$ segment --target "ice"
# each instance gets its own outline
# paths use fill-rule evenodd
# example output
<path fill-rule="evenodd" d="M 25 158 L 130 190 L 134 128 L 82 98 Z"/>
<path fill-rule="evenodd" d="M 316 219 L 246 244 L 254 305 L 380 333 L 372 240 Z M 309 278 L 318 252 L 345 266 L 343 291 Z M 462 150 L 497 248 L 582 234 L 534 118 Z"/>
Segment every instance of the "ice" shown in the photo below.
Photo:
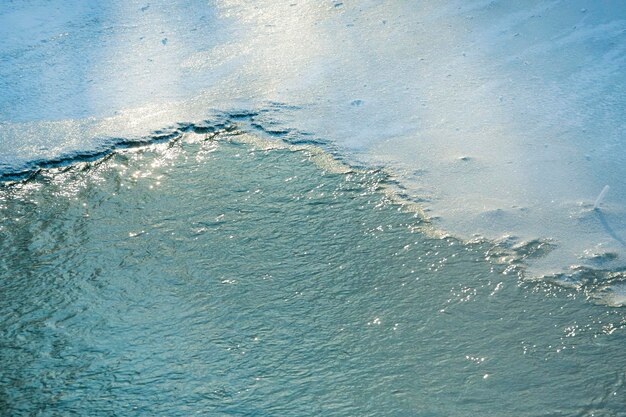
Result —
<path fill-rule="evenodd" d="M 594 210 L 598 210 L 600 209 L 600 205 L 602 202 L 607 193 L 610 188 L 608 185 L 605 185 L 604 187 L 596 199 L 594 205 Z"/>
<path fill-rule="evenodd" d="M 600 300 L 604 303 L 610 306 L 619 307 L 626 305 L 626 284 L 622 283 L 623 284 L 618 284 L 614 285 L 608 290 L 606 295 L 602 298 Z"/>
<path fill-rule="evenodd" d="M 4 169 L 97 145 L 108 136 L 141 135 L 177 122 L 201 120 L 213 111 L 269 110 L 254 123 L 280 125 L 334 144 L 349 161 L 386 166 L 433 217 L 436 226 L 462 237 L 478 235 L 494 239 L 513 235 L 518 244 L 543 239 L 554 243 L 553 250 L 531 262 L 531 273 L 538 275 L 567 271 L 573 265 L 597 266 L 587 253 L 612 253 L 601 267 L 611 269 L 626 266 L 626 191 L 623 179 L 626 175 L 626 9 L 621 1 L 508 1 L 460 0 L 419 2 L 325 1 L 218 0 L 209 2 L 122 1 L 98 2 L 36 0 L 4 2 L 0 5 L 0 163 Z M 611 188 L 598 211 L 592 209 L 599 190 L 608 184 Z"/>

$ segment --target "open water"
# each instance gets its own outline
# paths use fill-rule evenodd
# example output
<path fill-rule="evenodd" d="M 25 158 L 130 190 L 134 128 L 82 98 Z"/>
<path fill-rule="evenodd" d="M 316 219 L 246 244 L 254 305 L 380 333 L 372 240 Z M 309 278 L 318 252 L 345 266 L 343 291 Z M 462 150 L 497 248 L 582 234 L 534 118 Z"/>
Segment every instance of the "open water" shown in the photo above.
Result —
<path fill-rule="evenodd" d="M 353 169 L 314 147 L 280 144 L 231 129 L 213 133 L 184 133 L 161 143 L 116 150 L 103 157 L 43 169 L 20 181 L 3 183 L 0 194 L 0 414 L 8 416 L 156 416 L 225 415 L 266 416 L 626 416 L 626 311 L 599 299 L 604 283 L 588 279 L 568 286 L 525 279 L 520 258 L 542 255 L 540 242 L 515 256 L 487 241 L 466 242 L 439 234 L 412 206 L 394 197 L 394 180 L 381 171 Z"/>

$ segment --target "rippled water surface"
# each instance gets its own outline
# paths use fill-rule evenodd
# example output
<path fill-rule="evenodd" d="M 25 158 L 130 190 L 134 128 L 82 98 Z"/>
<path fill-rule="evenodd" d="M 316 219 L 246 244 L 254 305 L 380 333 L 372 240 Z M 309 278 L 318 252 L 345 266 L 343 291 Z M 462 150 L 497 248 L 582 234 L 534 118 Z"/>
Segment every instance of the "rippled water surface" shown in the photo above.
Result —
<path fill-rule="evenodd" d="M 0 198 L 0 411 L 7 416 L 255 415 L 526 416 L 626 416 L 624 310 L 595 304 L 583 291 L 524 281 L 506 266 L 487 260 L 492 245 L 437 237 L 421 219 L 383 192 L 389 180 L 383 173 L 348 170 L 315 150 L 272 147 L 238 134 L 212 141 L 193 134 L 181 140 L 140 149 L 117 151 L 105 159 L 42 172 L 25 182 L 1 186 Z"/>

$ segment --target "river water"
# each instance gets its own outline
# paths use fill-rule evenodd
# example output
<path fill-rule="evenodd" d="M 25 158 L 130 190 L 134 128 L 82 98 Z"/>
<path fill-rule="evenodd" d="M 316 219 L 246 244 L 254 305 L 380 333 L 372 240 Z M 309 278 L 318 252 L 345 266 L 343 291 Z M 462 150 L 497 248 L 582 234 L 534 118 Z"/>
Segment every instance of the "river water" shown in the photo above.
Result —
<path fill-rule="evenodd" d="M 625 310 L 596 303 L 590 282 L 584 289 L 524 279 L 502 251 L 487 241 L 465 242 L 441 235 L 408 204 L 393 197 L 394 181 L 383 171 L 351 168 L 310 145 L 287 145 L 233 130 L 209 134 L 188 132 L 170 141 L 116 151 L 106 157 L 41 171 L 27 180 L 5 184 L 0 191 L 0 289 L 0 408 L 6 416 L 252 415 L 527 416 L 619 416 L 626 412 Z"/>

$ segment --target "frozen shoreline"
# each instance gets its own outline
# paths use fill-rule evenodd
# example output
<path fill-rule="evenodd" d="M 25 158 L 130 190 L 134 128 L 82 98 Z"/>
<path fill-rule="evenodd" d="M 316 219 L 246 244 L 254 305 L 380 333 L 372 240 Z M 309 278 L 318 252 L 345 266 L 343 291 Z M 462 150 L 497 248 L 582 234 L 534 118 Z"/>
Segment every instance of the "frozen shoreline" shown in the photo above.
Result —
<path fill-rule="evenodd" d="M 623 180 L 626 176 L 626 121 L 626 12 L 619 2 L 566 1 L 532 1 L 522 6 L 493 1 L 455 1 L 416 6 L 368 2 L 335 1 L 294 3 L 218 1 L 209 6 L 186 2 L 176 6 L 141 2 L 115 2 L 101 6 L 14 2 L 0 6 L 0 76 L 0 167 L 8 169 L 25 163 L 97 148 L 102 137 L 138 137 L 177 122 L 204 119 L 210 109 L 259 109 L 271 102 L 283 103 L 258 123 L 297 129 L 336 144 L 351 160 L 388 167 L 426 209 L 438 226 L 466 239 L 478 235 L 516 245 L 535 238 L 552 240 L 555 249 L 530 264 L 535 275 L 561 272 L 576 264 L 609 270 L 626 266 L 626 193 Z M 593 210 L 594 201 L 605 185 L 611 186 L 599 210 Z"/>

